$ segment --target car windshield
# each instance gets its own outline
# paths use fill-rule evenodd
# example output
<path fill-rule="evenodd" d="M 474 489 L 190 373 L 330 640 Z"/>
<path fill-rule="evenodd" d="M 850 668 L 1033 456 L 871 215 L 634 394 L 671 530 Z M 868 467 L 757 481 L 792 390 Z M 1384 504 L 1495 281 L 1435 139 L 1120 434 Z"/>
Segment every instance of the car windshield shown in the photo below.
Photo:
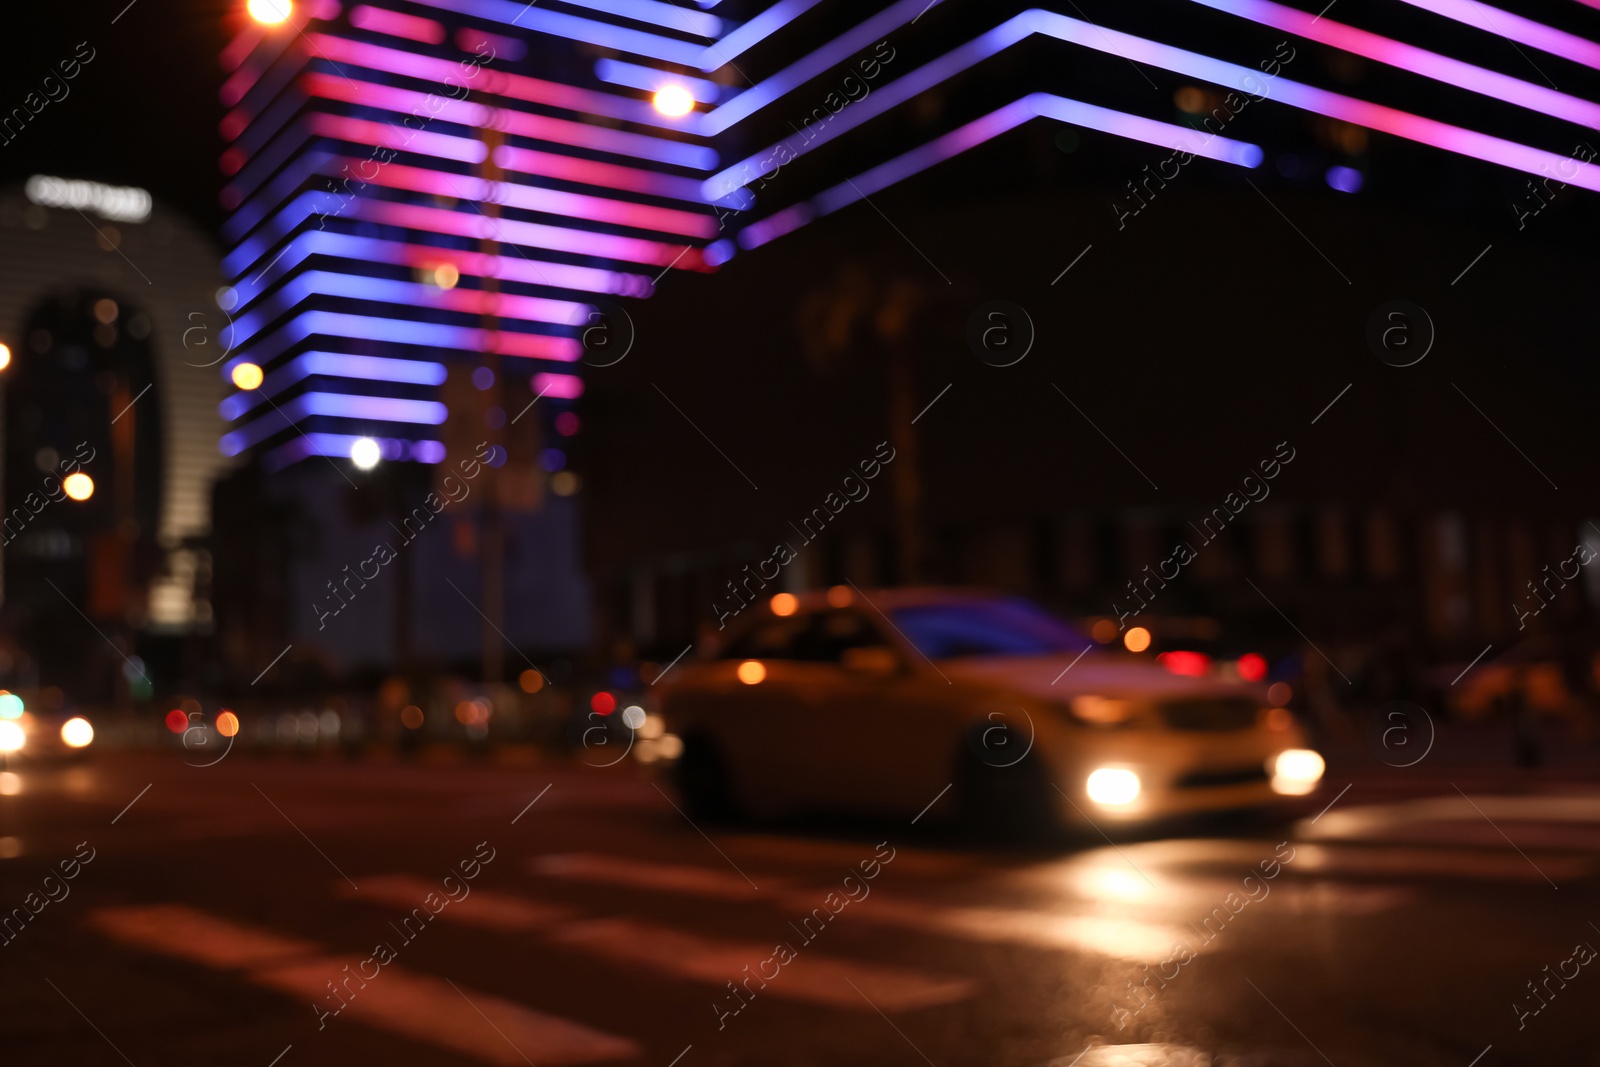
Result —
<path fill-rule="evenodd" d="M 922 654 L 933 660 L 971 656 L 1025 656 L 1064 652 L 1079 653 L 1092 642 L 1025 599 L 972 600 L 910 606 L 890 610 L 895 625 Z"/>

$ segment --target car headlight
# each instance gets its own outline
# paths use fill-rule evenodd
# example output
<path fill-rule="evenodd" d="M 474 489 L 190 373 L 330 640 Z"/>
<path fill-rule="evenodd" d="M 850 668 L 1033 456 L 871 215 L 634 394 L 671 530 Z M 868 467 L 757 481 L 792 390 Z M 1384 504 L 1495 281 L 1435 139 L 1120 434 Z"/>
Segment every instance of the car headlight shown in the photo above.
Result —
<path fill-rule="evenodd" d="M 1139 795 L 1141 784 L 1138 775 L 1130 770 L 1119 768 L 1099 768 L 1089 775 L 1086 784 L 1086 791 L 1089 799 L 1104 806 L 1122 806 L 1133 802 Z"/>
<path fill-rule="evenodd" d="M 74 748 L 82 748 L 87 746 L 94 740 L 94 731 L 92 726 L 84 717 L 75 717 L 65 721 L 60 730 L 60 735 L 63 742 L 68 746 Z"/>
<path fill-rule="evenodd" d="M 26 741 L 26 735 L 22 727 L 16 722 L 12 720 L 0 720 L 0 753 L 13 753 L 22 749 Z"/>
<path fill-rule="evenodd" d="M 1325 761 L 1318 752 L 1308 749 L 1288 749 L 1279 753 L 1271 762 L 1271 787 L 1279 794 L 1296 796 L 1308 794 L 1314 790 L 1325 772 Z"/>

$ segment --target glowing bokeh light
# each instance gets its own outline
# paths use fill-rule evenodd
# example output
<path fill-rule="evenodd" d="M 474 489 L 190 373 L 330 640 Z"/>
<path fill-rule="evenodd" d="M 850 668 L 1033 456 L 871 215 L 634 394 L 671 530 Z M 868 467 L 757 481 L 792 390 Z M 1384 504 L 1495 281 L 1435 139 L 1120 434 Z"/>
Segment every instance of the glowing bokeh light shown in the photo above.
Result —
<path fill-rule="evenodd" d="M 1136 626 L 1128 630 L 1124 636 L 1123 641 L 1125 648 L 1131 652 L 1138 653 L 1147 650 L 1151 644 L 1151 635 L 1148 629 Z"/>
<path fill-rule="evenodd" d="M 259 365 L 248 362 L 243 362 L 235 366 L 231 373 L 231 380 L 236 388 L 247 391 L 259 388 L 264 380 L 264 372 Z"/>
<path fill-rule="evenodd" d="M 737 669 L 737 676 L 740 681 L 748 685 L 755 685 L 760 683 L 765 679 L 767 672 L 763 664 L 754 660 L 749 660 L 741 663 Z"/>
<path fill-rule="evenodd" d="M 670 83 L 658 89 L 653 95 L 652 102 L 656 110 L 663 115 L 674 118 L 685 116 L 694 110 L 695 100 L 691 92 L 683 86 L 675 83 Z"/>
<path fill-rule="evenodd" d="M 95 488 L 94 482 L 90 476 L 82 472 L 74 472 L 64 479 L 62 485 L 64 491 L 70 499 L 81 502 L 87 500 L 93 495 Z"/>
<path fill-rule="evenodd" d="M 793 594 L 785 593 L 778 593 L 771 598 L 770 607 L 773 614 L 782 617 L 794 615 L 798 609 L 798 600 Z"/>
<path fill-rule="evenodd" d="M 363 470 L 370 470 L 376 467 L 381 458 L 381 448 L 375 440 L 369 437 L 360 437 L 352 444 L 350 450 L 350 458 L 357 468 Z"/>
<path fill-rule="evenodd" d="M 65 722 L 60 729 L 60 737 L 67 746 L 74 748 L 82 748 L 87 746 L 94 740 L 94 731 L 92 725 L 85 719 L 81 717 L 73 717 Z"/>
<path fill-rule="evenodd" d="M 1089 774 L 1086 785 L 1087 796 L 1096 803 L 1107 806 L 1122 806 L 1131 803 L 1138 797 L 1141 787 L 1139 777 L 1133 771 L 1119 768 L 1100 768 Z"/>
<path fill-rule="evenodd" d="M 26 742 L 25 732 L 19 724 L 10 720 L 2 720 L 0 724 L 0 753 L 12 753 L 20 750 Z"/>
<path fill-rule="evenodd" d="M 254 20 L 265 25 L 277 25 L 287 20 L 292 13 L 292 0 L 248 0 L 247 10 Z"/>

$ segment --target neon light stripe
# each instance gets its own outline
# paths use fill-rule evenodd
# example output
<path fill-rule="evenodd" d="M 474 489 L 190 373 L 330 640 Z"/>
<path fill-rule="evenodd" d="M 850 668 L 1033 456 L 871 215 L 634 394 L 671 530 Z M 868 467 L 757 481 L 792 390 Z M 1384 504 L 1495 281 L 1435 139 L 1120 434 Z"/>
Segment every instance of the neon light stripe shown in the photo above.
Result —
<path fill-rule="evenodd" d="M 270 471 L 277 471 L 309 456 L 327 456 L 348 458 L 352 448 L 360 436 L 313 432 L 297 435 L 263 457 L 264 468 Z M 383 459 L 392 461 L 403 460 L 433 464 L 443 462 L 447 453 L 444 445 L 436 440 L 410 440 L 399 438 L 376 437 Z"/>
<path fill-rule="evenodd" d="M 1199 4 L 1314 40 L 1385 64 L 1554 117 L 1561 118 L 1594 129 L 1600 129 L 1600 105 L 1570 95 L 1416 47 L 1267 0 L 1193 0 Z"/>
<path fill-rule="evenodd" d="M 715 44 L 706 48 L 698 65 L 702 71 L 711 72 L 728 64 L 735 58 L 815 6 L 821 0 L 779 0 L 728 34 Z"/>
<path fill-rule="evenodd" d="M 687 90 L 694 99 L 702 103 L 716 104 L 728 91 L 714 82 L 614 59 L 601 58 L 594 64 L 597 79 L 613 84 L 654 92 L 667 85 L 677 85 Z"/>
<path fill-rule="evenodd" d="M 717 164 L 717 153 L 712 149 L 646 134 L 612 130 L 581 122 L 538 115 L 512 109 L 500 109 L 498 116 L 506 132 L 521 136 L 705 171 Z M 320 73 L 303 74 L 300 85 L 307 95 L 423 116 L 429 116 L 474 127 L 486 126 L 489 112 L 480 104 L 433 95 L 419 91 L 387 86 Z"/>
<path fill-rule="evenodd" d="M 698 66 L 706 49 L 699 45 L 544 9 L 535 4 L 505 0 L 415 0 L 427 6 L 526 29 L 686 66 Z"/>
<path fill-rule="evenodd" d="M 446 34 L 444 26 L 437 21 L 378 8 L 362 4 L 352 9 L 349 18 L 351 25 L 361 29 L 429 44 L 438 44 L 444 41 Z"/>
<path fill-rule="evenodd" d="M 259 389 L 232 393 L 219 404 L 219 410 L 225 421 L 234 421 L 266 402 L 266 397 L 276 396 L 306 377 L 315 376 L 435 386 L 446 381 L 447 371 L 445 364 L 420 360 L 353 355 L 320 351 L 310 351 L 297 356 L 287 364 L 268 373 Z"/>
<path fill-rule="evenodd" d="M 248 356 L 264 366 L 294 345 L 312 336 L 324 336 L 388 342 L 399 345 L 440 348 L 455 353 L 462 351 L 485 352 L 568 363 L 577 361 L 582 353 L 577 341 L 572 338 L 526 333 L 508 329 L 493 330 L 316 310 L 303 312 L 250 349 Z M 230 374 L 232 366 L 247 355 L 243 354 L 227 366 Z"/>
<path fill-rule="evenodd" d="M 457 267 L 464 276 L 496 277 L 521 283 L 582 292 L 644 297 L 654 292 L 650 277 L 526 258 L 515 254 L 505 256 L 362 237 L 330 231 L 315 230 L 298 234 L 271 266 L 250 278 L 233 277 L 233 287 L 240 297 L 238 307 L 244 308 L 310 255 L 321 254 L 346 258 L 357 263 L 382 262 L 417 268 L 428 268 L 447 262 Z M 245 263 L 254 271 L 253 262 Z"/>
<path fill-rule="evenodd" d="M 289 428 L 306 418 L 320 416 L 422 425 L 439 425 L 445 421 L 447 412 L 443 404 L 431 401 L 317 392 L 302 394 L 273 407 L 257 419 L 223 435 L 218 443 L 224 455 L 234 456 Z"/>
<path fill-rule="evenodd" d="M 833 212 L 1000 135 L 1038 116 L 1168 148 L 1180 148 L 1189 154 L 1251 168 L 1260 164 L 1263 155 L 1259 146 L 1133 115 L 1039 92 L 1023 98 L 823 192 L 812 198 L 751 225 L 739 234 L 740 246 L 753 249 L 814 219 Z"/>
<path fill-rule="evenodd" d="M 550 178 L 688 201 L 698 205 L 704 205 L 700 182 L 695 179 L 661 174 L 655 171 L 594 161 L 576 157 L 506 145 L 494 149 L 493 160 L 504 169 L 545 178 Z"/>
<path fill-rule="evenodd" d="M 709 39 L 718 38 L 727 27 L 722 19 L 714 15 L 694 11 L 653 0 L 567 0 L 574 5 L 623 17 L 639 22 L 656 25 L 676 32 L 683 32 Z"/>
<path fill-rule="evenodd" d="M 828 71 L 845 58 L 884 38 L 887 33 L 910 21 L 927 7 L 927 0 L 901 0 L 787 67 L 763 80 L 714 110 L 703 114 L 698 127 L 706 135 L 718 134 L 814 78 Z M 1030 12 L 1026 12 L 1017 19 L 1025 19 Z"/>
<path fill-rule="evenodd" d="M 700 237 L 709 237 L 715 234 L 715 221 L 704 213 L 652 206 L 600 196 L 568 192 L 511 182 L 493 182 L 393 163 L 375 170 L 372 185 L 465 199 L 481 203 L 498 203 L 519 209 L 640 229 Z"/>
<path fill-rule="evenodd" d="M 575 400 L 584 393 L 584 384 L 581 378 L 571 375 L 541 372 L 534 375 L 530 385 L 536 395 L 542 395 L 557 399 L 566 399 Z"/>
<path fill-rule="evenodd" d="M 307 191 L 292 201 L 223 259 L 223 267 L 228 276 L 237 277 L 247 265 L 257 262 L 286 235 L 312 216 L 324 215 L 328 218 L 375 222 L 421 231 L 615 259 L 622 261 L 687 270 L 707 270 L 700 252 L 692 249 L 687 254 L 676 244 L 516 220 L 490 218 L 478 211 L 458 210 L 376 200 L 361 196 L 341 198 L 327 192 Z"/>
<path fill-rule="evenodd" d="M 802 126 L 801 130 L 707 179 L 702 186 L 704 197 L 711 202 L 717 202 L 761 176 L 781 151 L 797 157 L 831 140 L 1026 38 L 1033 30 L 1021 16 L 1008 20 L 971 41 L 885 85 L 819 122 Z"/>
<path fill-rule="evenodd" d="M 567 325 L 583 320 L 588 304 L 457 287 L 446 291 L 427 284 L 367 276 L 314 270 L 298 275 L 247 314 L 239 316 L 225 334 L 225 342 L 234 347 L 249 344 L 257 334 L 290 309 L 313 296 L 324 295 L 481 316 L 490 315 L 526 322 Z"/>
<path fill-rule="evenodd" d="M 1595 69 L 1600 69 L 1600 44 L 1473 0 L 1401 0 L 1408 4 L 1489 33 L 1506 38 Z"/>

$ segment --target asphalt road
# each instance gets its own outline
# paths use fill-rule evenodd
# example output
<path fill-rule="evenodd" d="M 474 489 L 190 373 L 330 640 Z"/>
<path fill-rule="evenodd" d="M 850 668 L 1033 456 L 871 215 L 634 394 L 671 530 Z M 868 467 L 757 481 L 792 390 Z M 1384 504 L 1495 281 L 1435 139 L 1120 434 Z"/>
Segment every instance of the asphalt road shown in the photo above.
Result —
<path fill-rule="evenodd" d="M 96 1065 L 530 1064 L 769 1065 L 1310 1065 L 1593 1064 L 1600 974 L 1574 946 L 1599 945 L 1600 789 L 1570 776 L 1471 771 L 1331 777 L 1298 821 L 1006 849 L 958 839 L 935 824 L 715 828 L 692 826 L 642 769 L 628 762 L 607 770 L 528 758 L 523 765 L 316 760 L 237 753 L 207 768 L 179 752 L 107 753 L 83 765 L 19 768 L 0 785 L 0 1025 L 0 1063 Z"/>

